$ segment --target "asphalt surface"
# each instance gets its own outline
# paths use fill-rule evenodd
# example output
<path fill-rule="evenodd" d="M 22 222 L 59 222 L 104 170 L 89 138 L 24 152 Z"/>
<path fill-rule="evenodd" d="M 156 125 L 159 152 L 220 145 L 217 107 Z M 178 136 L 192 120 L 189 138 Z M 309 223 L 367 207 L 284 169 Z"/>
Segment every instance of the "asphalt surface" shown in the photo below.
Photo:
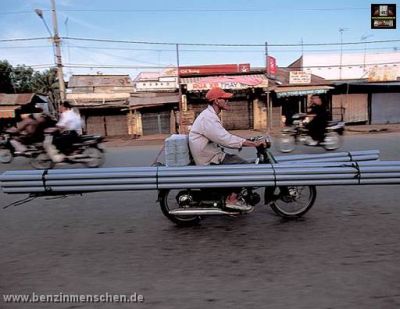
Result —
<path fill-rule="evenodd" d="M 304 218 L 293 221 L 282 220 L 264 206 L 259 206 L 253 213 L 239 218 L 217 217 L 205 219 L 200 226 L 189 228 L 178 228 L 163 216 L 156 202 L 156 192 L 138 192 L 96 193 L 59 199 L 36 199 L 27 204 L 0 209 L 0 294 L 130 294 L 137 293 L 144 296 L 144 303 L 123 304 L 111 303 L 6 304 L 0 299 L 0 308 L 223 308 L 400 308 L 400 229 L 399 186 L 361 186 L 319 187 L 316 204 Z M 381 159 L 400 160 L 400 133 L 345 136 L 344 150 L 381 149 Z M 106 166 L 141 166 L 151 164 L 159 149 L 158 145 L 129 148 L 112 148 L 108 150 Z M 9 165 L 1 165 L 0 170 L 30 168 L 26 159 L 19 158 Z M 11 196 L 0 193 L 0 205 L 4 206 L 25 196 Z M 324 149 L 300 147 L 296 152 L 324 153 Z M 241 155 L 249 158 L 256 154 L 253 149 L 246 149 Z"/>

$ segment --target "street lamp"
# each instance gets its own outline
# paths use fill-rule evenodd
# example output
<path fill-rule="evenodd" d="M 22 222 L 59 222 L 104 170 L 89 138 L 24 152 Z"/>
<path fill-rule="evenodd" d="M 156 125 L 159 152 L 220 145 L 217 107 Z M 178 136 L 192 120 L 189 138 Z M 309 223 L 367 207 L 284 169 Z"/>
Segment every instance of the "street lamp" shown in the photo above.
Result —
<path fill-rule="evenodd" d="M 340 36 L 340 57 L 339 74 L 339 78 L 341 81 L 342 77 L 342 65 L 343 49 L 343 32 L 349 30 L 349 28 L 339 28 Z"/>
<path fill-rule="evenodd" d="M 364 44 L 364 48 L 363 63 L 364 72 L 366 72 L 366 41 Z M 360 39 L 360 41 L 365 41 L 369 38 L 373 36 L 373 34 L 368 34 L 370 35 L 362 35 Z"/>
<path fill-rule="evenodd" d="M 57 76 L 59 83 L 59 87 L 61 103 L 65 101 L 65 87 L 63 73 L 63 69 L 61 57 L 60 38 L 58 34 L 58 29 L 56 11 L 55 0 L 51 0 L 52 7 L 52 11 L 53 23 L 54 35 L 51 31 L 44 18 L 43 11 L 40 9 L 35 9 L 34 11 L 43 22 L 46 28 L 52 39 L 54 57 L 57 68 Z"/>
<path fill-rule="evenodd" d="M 50 29 L 47 24 L 45 18 L 44 20 L 43 11 L 40 9 L 35 9 L 34 11 L 43 22 L 47 30 L 51 37 L 53 37 L 53 35 Z"/>

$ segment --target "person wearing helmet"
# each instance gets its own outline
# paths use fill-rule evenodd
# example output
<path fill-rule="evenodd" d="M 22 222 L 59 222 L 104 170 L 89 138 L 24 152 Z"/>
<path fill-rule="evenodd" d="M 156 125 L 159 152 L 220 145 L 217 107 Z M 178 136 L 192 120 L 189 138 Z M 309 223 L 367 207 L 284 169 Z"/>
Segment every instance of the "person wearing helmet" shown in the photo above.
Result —
<path fill-rule="evenodd" d="M 233 94 L 226 92 L 219 87 L 214 87 L 207 92 L 206 99 L 208 102 L 208 107 L 199 114 L 192 126 L 189 133 L 189 145 L 191 153 L 196 165 L 225 164 L 244 164 L 249 163 L 238 155 L 225 153 L 222 147 L 237 149 L 244 147 L 257 147 L 264 143 L 263 141 L 251 141 L 241 137 L 229 133 L 223 126 L 219 115 L 222 110 L 229 111 L 229 105 L 228 100 L 232 98 Z M 250 211 L 253 207 L 238 199 L 238 192 L 236 190 L 227 197 L 226 206 L 228 208 L 246 211 Z"/>

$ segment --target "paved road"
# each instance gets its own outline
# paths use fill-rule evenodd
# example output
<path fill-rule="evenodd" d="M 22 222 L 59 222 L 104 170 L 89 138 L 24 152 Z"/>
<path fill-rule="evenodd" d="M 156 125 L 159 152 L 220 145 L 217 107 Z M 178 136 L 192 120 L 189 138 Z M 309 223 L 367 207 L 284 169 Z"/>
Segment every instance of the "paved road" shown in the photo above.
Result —
<path fill-rule="evenodd" d="M 155 192 L 99 193 L 54 200 L 38 199 L 24 205 L 0 210 L 0 293 L 5 294 L 60 294 L 131 294 L 136 293 L 144 295 L 145 301 L 141 304 L 12 304 L 0 303 L 0 308 L 196 308 L 396 308 L 400 308 L 400 227 L 399 186 L 368 186 L 362 187 L 319 187 L 316 205 L 303 219 L 295 221 L 282 221 L 267 208 L 261 206 L 248 216 L 237 218 L 210 218 L 195 228 L 177 228 L 163 217 L 157 205 Z M 383 159 L 400 159 L 400 133 L 347 136 L 345 150 L 381 149 Z M 106 166 L 135 166 L 148 165 L 157 153 L 158 146 L 109 149 Z M 20 159 L 9 165 L 1 165 L 0 170 L 29 168 L 26 160 Z M 0 204 L 5 205 L 19 198 L 0 193 Z M 318 148 L 301 148 L 299 151 L 324 152 Z M 255 151 L 247 148 L 243 156 L 251 157 Z"/>

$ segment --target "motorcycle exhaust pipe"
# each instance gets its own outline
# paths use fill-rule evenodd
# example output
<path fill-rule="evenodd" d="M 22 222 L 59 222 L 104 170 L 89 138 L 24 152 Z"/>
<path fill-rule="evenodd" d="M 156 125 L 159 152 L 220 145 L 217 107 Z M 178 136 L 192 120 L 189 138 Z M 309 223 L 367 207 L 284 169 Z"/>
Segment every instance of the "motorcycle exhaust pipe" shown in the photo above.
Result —
<path fill-rule="evenodd" d="M 177 209 L 169 210 L 169 214 L 173 215 L 182 216 L 189 216 L 218 215 L 239 215 L 240 213 L 241 212 L 231 211 L 225 211 L 221 209 L 213 208 L 189 208 L 183 209 L 185 208 L 181 208 Z"/>

